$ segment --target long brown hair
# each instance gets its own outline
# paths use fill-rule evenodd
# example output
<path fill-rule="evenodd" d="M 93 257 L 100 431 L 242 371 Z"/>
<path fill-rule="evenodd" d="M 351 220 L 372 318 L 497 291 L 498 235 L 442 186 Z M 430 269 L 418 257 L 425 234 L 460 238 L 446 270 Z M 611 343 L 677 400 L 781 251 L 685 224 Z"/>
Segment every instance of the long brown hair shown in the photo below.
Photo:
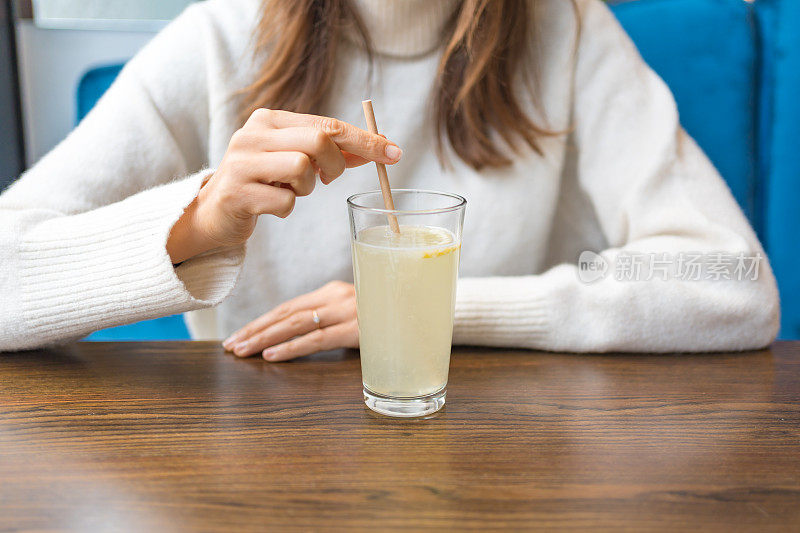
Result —
<path fill-rule="evenodd" d="M 496 133 L 512 152 L 517 152 L 520 142 L 542 155 L 539 137 L 562 133 L 538 125 L 524 113 L 515 89 L 515 75 L 521 72 L 527 79 L 535 111 L 541 115 L 541 104 L 536 92 L 535 72 L 525 68 L 534 7 L 529 0 L 462 0 L 454 11 L 445 29 L 443 40 L 446 45 L 439 64 L 432 102 L 439 156 L 443 160 L 443 137 L 447 137 L 452 148 L 461 159 L 474 168 L 507 166 L 512 162 L 509 155 L 491 134 Z M 337 45 L 346 27 L 352 25 L 371 62 L 373 51 L 368 32 L 357 11 L 348 0 L 264 0 L 256 34 L 256 54 L 269 50 L 269 58 L 260 69 L 256 81 L 242 91 L 245 104 L 242 110 L 242 120 L 258 107 L 269 107 L 304 113 L 319 112 L 333 80 Z"/>

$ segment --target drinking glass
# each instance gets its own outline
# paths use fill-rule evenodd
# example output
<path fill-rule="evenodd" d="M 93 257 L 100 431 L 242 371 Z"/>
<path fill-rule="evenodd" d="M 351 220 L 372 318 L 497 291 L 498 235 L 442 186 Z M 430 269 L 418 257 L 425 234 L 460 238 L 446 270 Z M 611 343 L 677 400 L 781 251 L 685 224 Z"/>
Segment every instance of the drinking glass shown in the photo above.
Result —
<path fill-rule="evenodd" d="M 421 416 L 438 411 L 445 403 L 452 338 L 453 320 L 462 229 L 466 200 L 456 194 L 408 189 L 392 190 L 395 210 L 385 210 L 380 190 L 356 194 L 347 199 L 349 215 L 357 307 L 364 401 L 370 409 L 385 415 L 403 417 Z M 399 223 L 399 234 L 391 228 L 395 219 Z"/>

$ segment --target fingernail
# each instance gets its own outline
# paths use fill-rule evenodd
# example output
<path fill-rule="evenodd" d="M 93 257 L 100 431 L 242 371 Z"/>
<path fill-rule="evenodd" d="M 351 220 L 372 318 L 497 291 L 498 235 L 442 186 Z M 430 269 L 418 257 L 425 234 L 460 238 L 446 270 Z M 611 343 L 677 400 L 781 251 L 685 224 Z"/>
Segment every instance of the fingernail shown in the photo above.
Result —
<path fill-rule="evenodd" d="M 244 353 L 247 349 L 248 345 L 248 341 L 246 341 L 235 345 L 234 350 L 235 354 L 240 354 Z"/>
<path fill-rule="evenodd" d="M 403 153 L 401 149 L 395 145 L 390 144 L 385 148 L 385 153 L 388 158 L 395 161 L 400 159 Z"/>
<path fill-rule="evenodd" d="M 265 349 L 263 352 L 263 358 L 267 360 L 272 361 L 273 357 L 276 355 L 276 351 L 274 349 L 268 348 L 270 349 Z"/>
<path fill-rule="evenodd" d="M 222 344 L 225 349 L 230 350 L 238 339 L 239 335 L 238 333 L 234 333 L 226 339 L 224 340 Z"/>

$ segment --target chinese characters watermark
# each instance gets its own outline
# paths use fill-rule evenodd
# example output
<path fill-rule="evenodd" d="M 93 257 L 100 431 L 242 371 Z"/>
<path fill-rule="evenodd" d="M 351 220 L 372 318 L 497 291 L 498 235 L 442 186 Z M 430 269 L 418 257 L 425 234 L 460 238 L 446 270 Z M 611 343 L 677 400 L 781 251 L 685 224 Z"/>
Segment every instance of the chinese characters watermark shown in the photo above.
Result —
<path fill-rule="evenodd" d="M 742 252 L 738 253 L 716 252 L 680 252 L 676 254 L 636 252 L 626 251 L 619 253 L 610 260 L 594 252 L 584 250 L 578 259 L 578 277 L 582 282 L 591 283 L 605 278 L 610 275 L 617 281 L 679 280 L 684 281 L 736 281 L 757 280 L 764 257 L 761 253 L 750 254 Z"/>

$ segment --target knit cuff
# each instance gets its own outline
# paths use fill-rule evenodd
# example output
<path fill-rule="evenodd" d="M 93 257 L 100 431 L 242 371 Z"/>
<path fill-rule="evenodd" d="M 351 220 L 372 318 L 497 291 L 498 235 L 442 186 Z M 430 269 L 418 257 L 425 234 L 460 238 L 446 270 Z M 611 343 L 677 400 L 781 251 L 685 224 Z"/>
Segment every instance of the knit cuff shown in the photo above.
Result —
<path fill-rule="evenodd" d="M 201 255 L 174 267 L 166 251 L 166 244 L 171 228 L 194 198 L 210 171 L 204 171 L 179 181 L 141 192 L 120 202 L 77 215 L 52 218 L 37 224 L 23 236 L 18 256 L 25 330 L 40 344 L 85 334 L 104 328 L 215 305 L 225 298 L 234 286 L 243 261 L 245 247 L 235 247 Z"/>
<path fill-rule="evenodd" d="M 453 344 L 538 348 L 545 346 L 547 337 L 551 330 L 548 308 L 542 291 L 537 290 L 537 278 L 533 276 L 516 277 L 463 278 L 458 280 L 453 338 Z"/>

